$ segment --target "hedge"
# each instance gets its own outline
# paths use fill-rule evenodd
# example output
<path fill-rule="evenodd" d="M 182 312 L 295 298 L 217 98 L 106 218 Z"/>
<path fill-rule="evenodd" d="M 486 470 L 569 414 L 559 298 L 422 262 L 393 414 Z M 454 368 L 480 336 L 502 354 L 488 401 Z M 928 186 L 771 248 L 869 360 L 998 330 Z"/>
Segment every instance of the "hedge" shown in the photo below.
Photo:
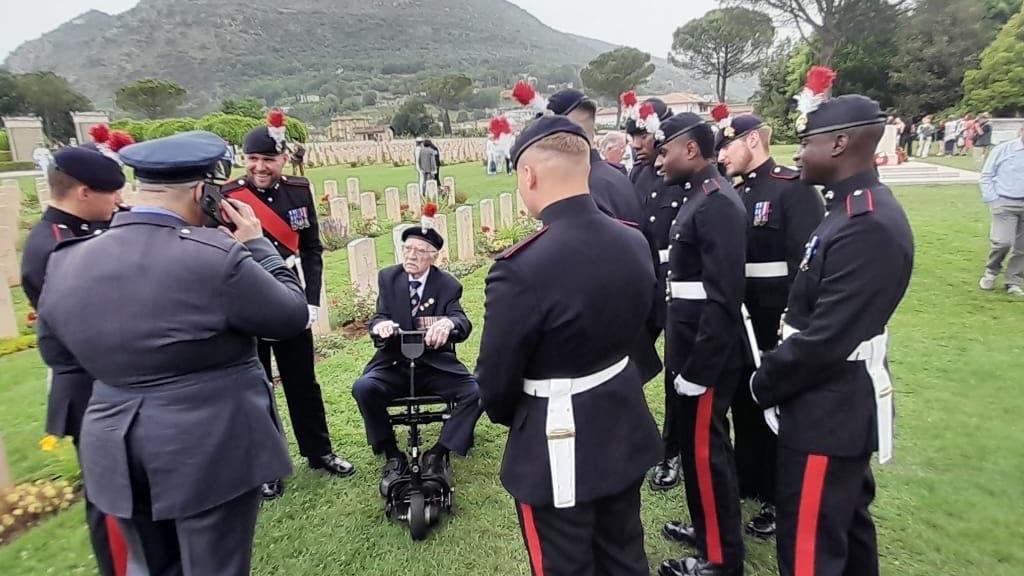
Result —
<path fill-rule="evenodd" d="M 5 130 L 0 130 L 0 151 L 9 151 L 9 140 Z"/>
<path fill-rule="evenodd" d="M 35 170 L 37 169 L 36 165 L 32 162 L 0 162 L 0 172 L 22 171 Z"/>
<path fill-rule="evenodd" d="M 119 120 L 111 123 L 111 129 L 127 131 L 138 142 L 192 130 L 201 130 L 213 132 L 232 144 L 241 145 L 246 133 L 254 128 L 264 124 L 264 120 L 241 116 L 215 113 L 197 119 L 185 118 L 158 120 Z M 290 142 L 304 142 L 308 141 L 308 130 L 304 123 L 294 118 L 289 118 L 287 125 L 287 136 Z"/>
<path fill-rule="evenodd" d="M 9 151 L 0 151 L 0 162 L 10 162 L 12 161 L 11 154 Z"/>

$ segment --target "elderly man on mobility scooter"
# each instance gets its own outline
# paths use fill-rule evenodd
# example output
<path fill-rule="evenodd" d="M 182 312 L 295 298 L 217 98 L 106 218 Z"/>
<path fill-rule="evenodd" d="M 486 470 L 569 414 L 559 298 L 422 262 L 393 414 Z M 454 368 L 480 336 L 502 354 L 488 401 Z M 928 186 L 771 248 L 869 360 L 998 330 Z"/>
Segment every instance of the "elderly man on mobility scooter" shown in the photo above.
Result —
<path fill-rule="evenodd" d="M 383 454 L 386 459 L 380 484 L 381 495 L 387 497 L 392 484 L 407 474 L 410 464 L 405 454 L 398 448 L 387 408 L 395 399 L 410 396 L 410 376 L 415 379 L 415 394 L 439 396 L 455 407 L 445 423 L 437 444 L 425 452 L 418 465 L 424 474 L 442 477 L 451 483 L 447 467 L 449 451 L 465 456 L 473 443 L 473 431 L 482 411 L 479 405 L 479 390 L 475 378 L 456 357 L 455 344 L 465 341 L 471 333 L 472 326 L 460 303 L 463 287 L 454 277 L 433 265 L 444 242 L 442 236 L 433 228 L 435 205 L 427 204 L 421 226 L 409 228 L 402 233 L 402 264 L 380 270 L 377 310 L 369 325 L 370 334 L 378 350 L 351 391 L 359 406 L 365 425 L 368 441 L 376 454 Z M 410 362 L 402 353 L 398 332 L 423 331 L 424 354 L 415 361 L 415 374 L 410 374 Z"/>

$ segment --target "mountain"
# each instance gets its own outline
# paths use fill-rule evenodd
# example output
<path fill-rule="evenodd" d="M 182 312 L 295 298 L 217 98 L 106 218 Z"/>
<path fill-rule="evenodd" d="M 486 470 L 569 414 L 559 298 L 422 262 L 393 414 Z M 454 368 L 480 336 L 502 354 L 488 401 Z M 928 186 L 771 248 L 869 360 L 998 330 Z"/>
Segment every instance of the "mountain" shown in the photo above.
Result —
<path fill-rule="evenodd" d="M 546 26 L 529 13 L 504 0 L 329 0 L 248 0 L 245 4 L 229 0 L 141 0 L 136 7 L 114 16 L 97 11 L 86 12 L 37 39 L 24 43 L 9 55 L 4 65 L 14 73 L 49 69 L 61 75 L 100 106 L 110 106 L 114 90 L 124 84 L 147 76 L 173 80 L 188 89 L 191 110 L 208 110 L 225 97 L 257 96 L 272 103 L 284 97 L 304 94 L 333 95 L 340 101 L 370 90 L 398 95 L 413 92 L 424 77 L 440 73 L 465 73 L 486 86 L 509 86 L 520 73 L 535 75 L 543 85 L 573 80 L 579 68 L 598 54 L 615 47 L 607 43 L 560 32 Z M 701 93 L 713 92 L 711 84 L 670 66 L 664 59 L 655 59 L 658 70 L 644 91 L 685 90 Z M 738 96 L 748 96 L 754 85 L 737 83 Z"/>

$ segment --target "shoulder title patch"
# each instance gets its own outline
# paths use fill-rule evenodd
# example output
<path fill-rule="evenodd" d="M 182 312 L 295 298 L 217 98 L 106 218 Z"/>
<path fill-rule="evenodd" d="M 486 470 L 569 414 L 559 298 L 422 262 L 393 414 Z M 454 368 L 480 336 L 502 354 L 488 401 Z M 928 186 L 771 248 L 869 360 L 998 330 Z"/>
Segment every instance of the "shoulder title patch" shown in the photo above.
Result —
<path fill-rule="evenodd" d="M 520 252 L 542 235 L 548 230 L 548 226 L 544 225 L 541 229 L 509 248 L 498 256 L 496 259 L 500 260 L 507 259 Z"/>
<path fill-rule="evenodd" d="M 874 208 L 873 201 L 873 196 L 870 189 L 857 190 L 850 194 L 846 199 L 846 205 L 847 213 L 850 218 L 873 212 Z"/>

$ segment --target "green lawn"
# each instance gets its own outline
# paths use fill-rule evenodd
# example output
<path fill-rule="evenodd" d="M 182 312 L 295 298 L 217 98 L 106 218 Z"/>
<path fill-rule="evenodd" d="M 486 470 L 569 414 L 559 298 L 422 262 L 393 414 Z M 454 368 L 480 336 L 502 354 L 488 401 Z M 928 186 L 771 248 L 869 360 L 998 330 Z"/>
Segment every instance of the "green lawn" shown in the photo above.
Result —
<path fill-rule="evenodd" d="M 877 470 L 879 491 L 876 512 L 884 573 L 920 576 L 973 574 L 1016 576 L 1024 572 L 1021 519 L 1024 508 L 1024 427 L 1019 425 L 1024 399 L 1019 392 L 1024 341 L 1020 326 L 1024 305 L 1000 293 L 981 293 L 977 288 L 987 248 L 988 219 L 973 186 L 897 188 L 914 226 L 917 246 L 916 268 L 910 291 L 892 324 L 891 366 L 898 394 L 898 441 L 895 463 Z M 379 462 L 368 450 L 350 387 L 373 351 L 369 341 L 354 341 L 318 366 L 336 448 L 360 467 L 354 479 L 334 480 L 299 467 L 283 500 L 264 507 L 255 548 L 256 575 L 368 574 L 399 575 L 529 574 L 512 504 L 497 479 L 505 432 L 483 419 L 479 425 L 477 447 L 469 459 L 457 461 L 458 513 L 423 543 L 412 543 L 403 527 L 385 521 L 375 487 Z M 43 369 L 34 350 L 0 359 L 0 424 L 15 474 L 20 480 L 38 477 L 53 466 L 37 450 L 44 408 Z M 42 574 L 93 574 L 80 504 L 0 550 L 0 574 L 15 576 Z M 644 512 L 651 566 L 684 550 L 662 540 L 657 531 L 663 521 L 683 517 L 683 493 L 653 494 L 644 488 Z M 464 304 L 477 329 L 461 350 L 465 363 L 474 366 L 482 320 L 484 269 L 464 278 Z M 332 169 L 310 171 L 314 180 L 337 178 L 343 191 L 347 174 L 365 175 L 363 187 L 397 185 L 403 189 L 410 169 Z M 776 574 L 773 544 L 750 541 L 747 575 Z M 348 277 L 343 250 L 327 255 L 327 280 L 331 294 L 344 294 Z M 473 183 L 473 165 L 449 170 L 477 198 L 497 193 L 502 178 Z M 663 408 L 659 383 L 650 384 L 647 395 L 659 420 Z M 392 263 L 389 237 L 377 242 L 379 264 Z"/>
<path fill-rule="evenodd" d="M 933 156 L 926 159 L 920 160 L 924 162 L 969 171 L 980 172 L 984 162 L 976 162 L 971 155 L 963 156 Z"/>

